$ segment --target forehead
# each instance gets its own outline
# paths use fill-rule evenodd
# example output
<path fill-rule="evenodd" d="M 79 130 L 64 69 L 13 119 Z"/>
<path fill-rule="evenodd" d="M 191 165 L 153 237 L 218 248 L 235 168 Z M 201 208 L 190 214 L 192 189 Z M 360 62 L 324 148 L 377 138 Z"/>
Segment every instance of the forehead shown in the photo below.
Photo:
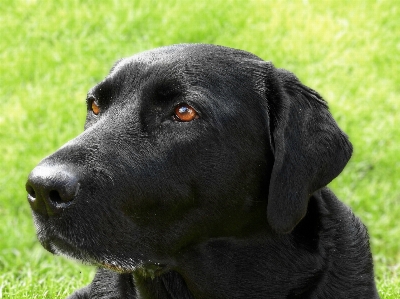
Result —
<path fill-rule="evenodd" d="M 159 48 L 143 52 L 121 60 L 114 65 L 110 72 L 109 77 L 112 77 L 122 72 L 131 73 L 135 71 L 141 73 L 150 73 L 148 72 L 162 73 L 162 71 L 179 73 L 184 72 L 188 75 L 192 74 L 196 76 L 206 73 L 209 75 L 221 73 L 226 75 L 233 74 L 237 75 L 244 69 L 249 69 L 262 60 L 258 57 L 250 53 L 240 50 L 215 45 L 193 44 L 183 44 Z"/>
<path fill-rule="evenodd" d="M 260 85 L 263 69 L 262 65 L 264 61 L 253 54 L 243 51 L 220 46 L 199 44 L 182 44 L 165 47 L 143 52 L 119 61 L 114 65 L 107 77 L 90 91 L 90 93 L 103 94 L 107 92 L 115 95 L 150 94 L 155 92 L 168 93 L 194 94 L 206 96 L 219 97 L 233 96 L 232 92 L 237 97 L 256 92 L 255 87 Z"/>

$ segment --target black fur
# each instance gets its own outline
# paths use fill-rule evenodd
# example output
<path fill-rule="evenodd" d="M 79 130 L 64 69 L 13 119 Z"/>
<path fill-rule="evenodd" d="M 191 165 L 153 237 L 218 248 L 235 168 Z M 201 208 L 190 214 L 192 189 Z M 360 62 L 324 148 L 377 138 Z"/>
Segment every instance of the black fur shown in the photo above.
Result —
<path fill-rule="evenodd" d="M 319 94 L 304 85 L 290 72 L 280 69 L 247 52 L 218 46 L 194 44 L 165 47 L 142 53 L 116 63 L 106 78 L 88 93 L 88 111 L 84 132 L 41 162 L 31 173 L 27 183 L 28 199 L 32 207 L 39 240 L 49 252 L 66 255 L 100 267 L 92 283 L 68 298 L 193 298 L 197 299 L 224 298 L 335 298 L 378 298 L 373 276 L 373 267 L 366 228 L 339 199 L 325 186 L 340 173 L 350 158 L 352 149 L 347 137 L 336 124 Z M 176 106 L 185 103 L 197 110 L 198 117 L 188 122 L 179 122 L 174 114 Z M 100 112 L 97 116 L 90 110 L 93 99 L 100 106 Z"/>

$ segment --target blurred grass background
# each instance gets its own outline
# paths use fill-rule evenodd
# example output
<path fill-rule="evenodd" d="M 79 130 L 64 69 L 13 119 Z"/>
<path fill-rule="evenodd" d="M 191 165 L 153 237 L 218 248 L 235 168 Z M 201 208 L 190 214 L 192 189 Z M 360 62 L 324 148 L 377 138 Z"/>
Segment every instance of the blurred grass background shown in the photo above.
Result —
<path fill-rule="evenodd" d="M 353 157 L 345 170 L 331 185 L 337 195 L 350 206 L 369 228 L 379 291 L 382 298 L 400 298 L 400 178 L 400 4 L 397 0 L 365 1 L 324 0 L 320 1 L 270 1 L 252 0 L 158 1 L 78 0 L 56 1 L 24 0 L 1 0 L 0 5 L 0 284 L 0 298 L 63 298 L 77 288 L 89 283 L 94 271 L 92 267 L 50 255 L 37 242 L 24 187 L 28 173 L 45 156 L 82 131 L 85 114 L 85 98 L 87 90 L 106 75 L 115 60 L 153 47 L 184 42 L 197 42 L 219 44 L 249 51 L 295 73 L 305 84 L 320 92 L 329 103 L 332 112 L 342 129 L 348 133 L 355 149 Z"/>

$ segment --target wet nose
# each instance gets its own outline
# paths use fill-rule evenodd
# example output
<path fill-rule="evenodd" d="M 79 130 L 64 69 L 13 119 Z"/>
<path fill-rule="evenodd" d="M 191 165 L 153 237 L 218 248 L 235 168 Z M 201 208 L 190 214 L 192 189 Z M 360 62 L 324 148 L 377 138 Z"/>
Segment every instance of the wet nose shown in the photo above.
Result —
<path fill-rule="evenodd" d="M 79 182 L 77 177 L 70 171 L 56 167 L 44 166 L 37 166 L 29 175 L 26 185 L 27 197 L 33 211 L 46 216 L 53 216 L 59 214 L 68 206 L 72 203 L 79 189 Z"/>

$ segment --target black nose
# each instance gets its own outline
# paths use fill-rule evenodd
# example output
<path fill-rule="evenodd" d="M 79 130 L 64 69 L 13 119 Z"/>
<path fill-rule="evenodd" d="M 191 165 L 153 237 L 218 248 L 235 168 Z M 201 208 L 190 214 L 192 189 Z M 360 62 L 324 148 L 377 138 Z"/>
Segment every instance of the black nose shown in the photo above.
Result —
<path fill-rule="evenodd" d="M 37 166 L 29 175 L 26 185 L 26 190 L 28 193 L 28 200 L 33 211 L 43 215 L 53 216 L 60 213 L 68 206 L 72 203 L 79 189 L 79 182 L 77 177 L 70 171 L 56 167 L 44 166 Z"/>

